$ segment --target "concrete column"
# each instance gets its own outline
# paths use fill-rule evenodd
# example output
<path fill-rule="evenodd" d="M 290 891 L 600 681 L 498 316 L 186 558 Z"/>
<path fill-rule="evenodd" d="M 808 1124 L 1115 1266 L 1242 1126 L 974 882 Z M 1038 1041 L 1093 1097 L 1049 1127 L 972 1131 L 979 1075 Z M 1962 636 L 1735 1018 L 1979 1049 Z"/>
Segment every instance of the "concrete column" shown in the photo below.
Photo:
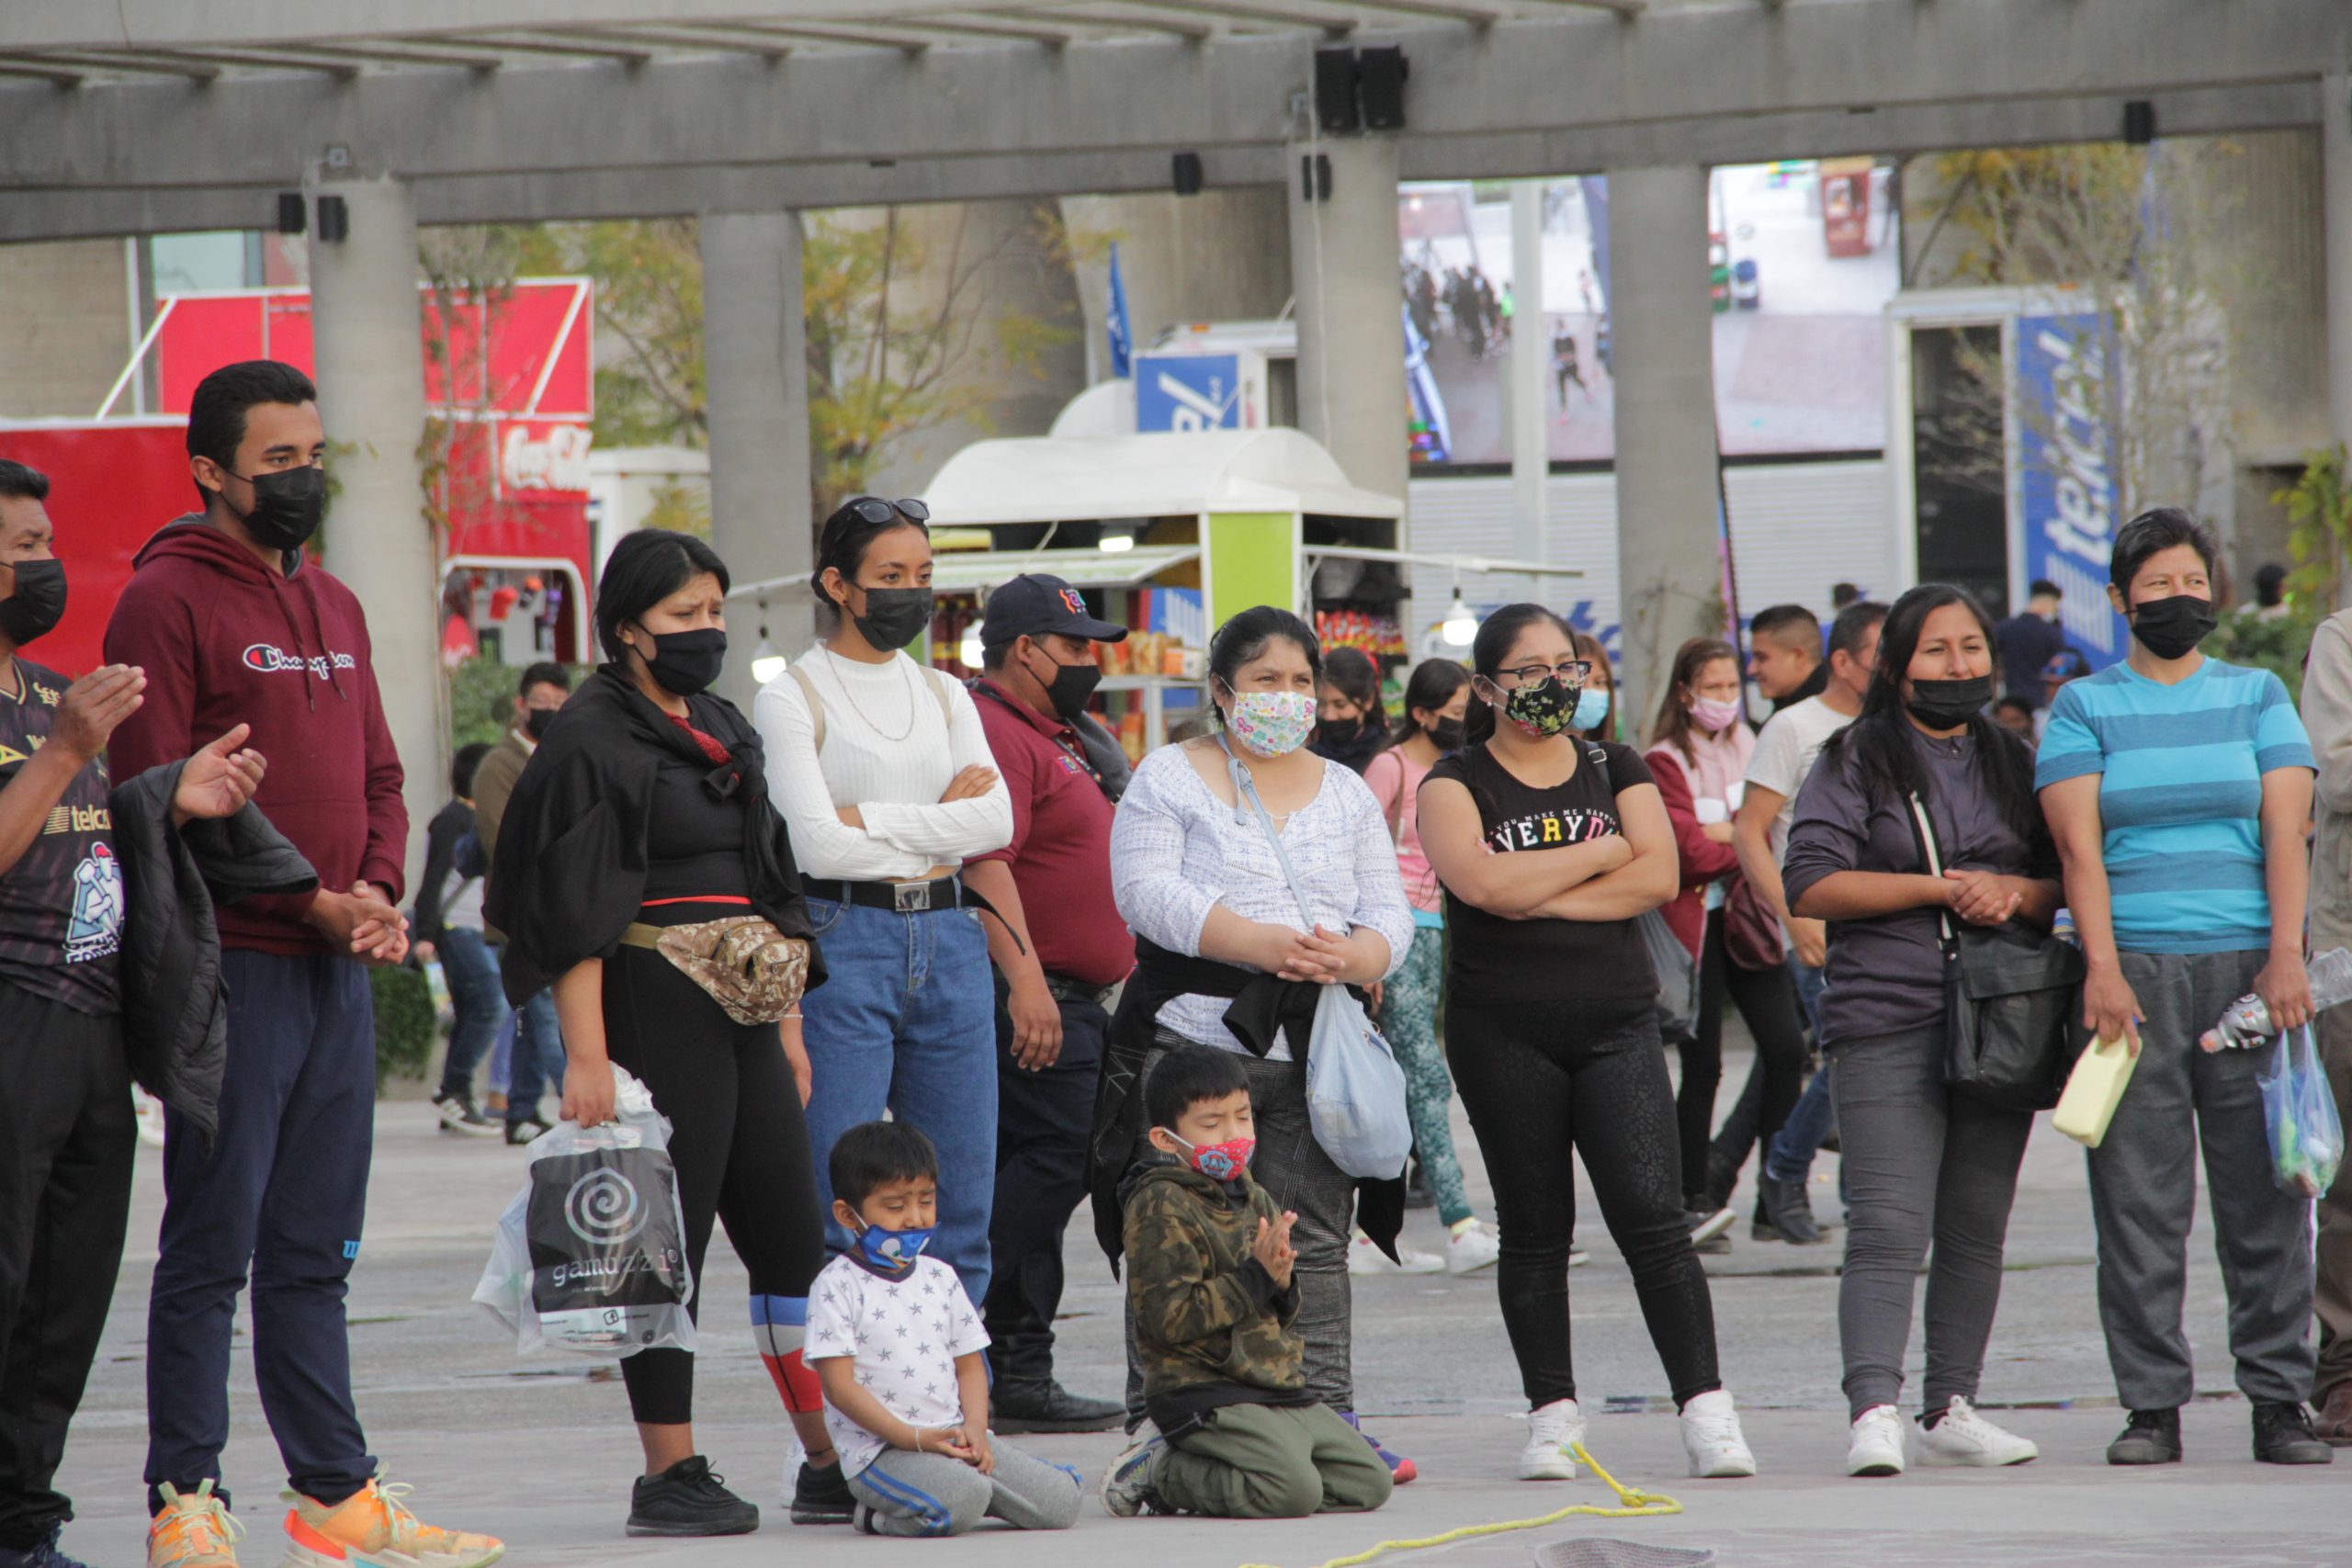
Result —
<path fill-rule="evenodd" d="M 413 194 L 405 182 L 381 177 L 317 185 L 309 251 L 315 373 L 335 489 L 323 531 L 325 565 L 356 594 L 368 619 L 377 681 L 388 724 L 403 767 L 410 829 L 404 868 L 412 893 L 421 870 L 425 826 L 447 795 L 447 726 L 435 612 L 439 567 L 434 537 L 424 517 L 419 448 L 425 421 L 417 235 Z M 327 243 L 317 238 L 316 202 L 340 197 L 349 216 L 347 239 Z"/>
<path fill-rule="evenodd" d="M 792 580 L 766 594 L 764 623 L 776 652 L 792 659 L 807 649 L 812 631 L 812 595 L 805 581 L 812 568 L 811 487 L 802 274 L 802 225 L 796 212 L 706 214 L 700 225 L 713 544 L 739 585 L 780 578 Z M 750 669 L 763 621 L 757 596 L 739 593 L 729 608 L 729 654 L 718 690 L 748 714 L 755 686 Z"/>
<path fill-rule="evenodd" d="M 1293 143 L 1287 150 L 1292 273 L 1298 335 L 1297 392 L 1300 426 L 1330 451 L 1352 484 L 1404 501 L 1408 463 L 1396 205 L 1397 148 L 1392 137 L 1373 134 Z M 1313 175 L 1316 158 L 1328 160 L 1330 178 L 1328 200 Z M 1301 184 L 1305 159 L 1316 200 Z"/>
<path fill-rule="evenodd" d="M 1700 166 L 1610 170 L 1611 270 L 1616 490 L 1626 712 L 1647 714 L 1674 650 L 1689 637 L 1722 633 L 1717 521 L 1719 501 L 1707 254 L 1707 172 Z"/>
<path fill-rule="evenodd" d="M 2352 447 L 2352 75 L 2337 73 L 2322 79 L 2323 220 L 2324 250 L 2327 361 L 2333 433 L 2335 440 Z"/>
<path fill-rule="evenodd" d="M 1513 316 L 1509 377 L 1514 510 L 1514 553 L 1524 560 L 1544 561 L 1546 548 L 1545 493 L 1548 478 L 1548 434 L 1549 351 L 1543 275 L 1543 238 L 1545 184 L 1538 180 L 1514 183 L 1510 195 Z M 1536 596 L 1541 598 L 1546 583 L 1534 583 Z"/>

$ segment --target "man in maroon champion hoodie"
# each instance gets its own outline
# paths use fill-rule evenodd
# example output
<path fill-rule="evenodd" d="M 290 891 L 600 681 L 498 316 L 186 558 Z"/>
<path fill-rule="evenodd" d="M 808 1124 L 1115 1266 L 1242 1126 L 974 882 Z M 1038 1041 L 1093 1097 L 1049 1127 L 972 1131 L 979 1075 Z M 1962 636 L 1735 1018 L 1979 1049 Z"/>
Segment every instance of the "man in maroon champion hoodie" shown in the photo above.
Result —
<path fill-rule="evenodd" d="M 347 1552 L 394 1553 L 440 1568 L 476 1568 L 500 1554 L 497 1541 L 424 1527 L 379 1488 L 351 1396 L 345 1307 L 349 1269 L 359 1249 L 374 1112 L 374 1025 L 366 964 L 398 964 L 408 949 L 399 903 L 407 829 L 401 767 L 382 713 L 363 611 L 349 590 L 300 554 L 322 513 L 324 433 L 309 378 L 283 364 L 254 360 L 213 371 L 192 398 L 187 450 L 205 512 L 175 520 L 141 548 L 105 634 L 107 660 L 147 668 L 146 702 L 111 738 L 112 766 L 122 775 L 187 753 L 243 718 L 273 766 L 253 802 L 319 871 L 316 894 L 253 899 L 218 911 L 228 998 L 226 1068 L 216 1146 L 208 1153 L 174 1118 L 167 1125 L 164 1214 L 149 1322 L 151 1568 L 219 1568 L 235 1562 L 221 1514 L 220 1455 L 229 1435 L 227 1382 L 236 1294 L 252 1274 L 255 1381 L 295 1492 L 288 1564 L 340 1564 Z"/>

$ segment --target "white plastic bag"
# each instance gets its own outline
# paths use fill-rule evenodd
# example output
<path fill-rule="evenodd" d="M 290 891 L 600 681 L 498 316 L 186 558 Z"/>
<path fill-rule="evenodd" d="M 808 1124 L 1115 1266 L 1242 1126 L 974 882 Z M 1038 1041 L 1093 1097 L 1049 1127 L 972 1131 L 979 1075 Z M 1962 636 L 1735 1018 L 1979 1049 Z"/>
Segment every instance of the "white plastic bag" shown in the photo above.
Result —
<path fill-rule="evenodd" d="M 684 1219 L 667 1143 L 670 1127 L 641 1082 L 616 1066 L 616 1121 L 590 1130 L 566 1121 L 531 1143 L 526 1183 L 503 1210 L 494 1247 L 473 1297 L 517 1338 L 518 1354 L 546 1347 L 599 1359 L 618 1359 L 652 1348 L 697 1348 Z"/>

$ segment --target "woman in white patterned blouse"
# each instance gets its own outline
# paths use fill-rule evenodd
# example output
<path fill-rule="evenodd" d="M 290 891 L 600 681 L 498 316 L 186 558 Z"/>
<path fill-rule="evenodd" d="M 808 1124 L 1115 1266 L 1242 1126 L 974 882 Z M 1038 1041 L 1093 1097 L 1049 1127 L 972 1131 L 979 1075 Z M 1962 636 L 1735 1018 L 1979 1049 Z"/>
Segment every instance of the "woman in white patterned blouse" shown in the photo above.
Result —
<path fill-rule="evenodd" d="M 1153 1007 L 1156 1047 L 1199 1043 L 1242 1055 L 1259 1134 L 1251 1175 L 1297 1217 L 1295 1235 L 1308 1388 L 1341 1414 L 1352 1414 L 1347 1254 L 1356 1185 L 1316 1144 L 1307 1116 L 1304 1074 L 1314 985 L 1337 983 L 1369 989 L 1395 972 L 1409 949 L 1414 925 L 1383 812 L 1359 775 L 1308 753 L 1302 746 L 1315 722 L 1321 653 L 1312 629 L 1288 610 L 1260 606 L 1229 620 L 1212 644 L 1210 693 L 1220 724 L 1212 737 L 1164 748 L 1143 760 L 1120 804 L 1112 833 L 1113 885 L 1118 909 L 1140 939 L 1137 981 Z M 1312 908 L 1311 928 L 1261 818 L 1236 787 L 1244 773 L 1279 831 L 1284 852 Z M 1393 1244 L 1394 1221 L 1384 1235 L 1369 1209 L 1363 1223 L 1375 1239 Z M 1398 1481 L 1411 1479 L 1411 1464 L 1381 1450 Z M 1129 1410 L 1140 1418 L 1140 1383 L 1131 1371 Z"/>

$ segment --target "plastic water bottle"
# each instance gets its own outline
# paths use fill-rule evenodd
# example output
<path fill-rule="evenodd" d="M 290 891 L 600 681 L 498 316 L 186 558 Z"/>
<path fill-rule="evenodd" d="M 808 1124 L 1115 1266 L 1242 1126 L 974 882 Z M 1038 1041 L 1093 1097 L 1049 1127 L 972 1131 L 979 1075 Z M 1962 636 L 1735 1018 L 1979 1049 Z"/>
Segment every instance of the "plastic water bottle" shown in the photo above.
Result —
<path fill-rule="evenodd" d="M 2250 994 L 2231 1004 L 2214 1028 L 2200 1037 L 2199 1045 L 2208 1052 L 2258 1045 L 2276 1034 L 2266 1007 L 2258 995 Z M 2338 947 L 2312 959 L 2307 966 L 2314 1013 L 2352 998 L 2352 951 Z"/>

